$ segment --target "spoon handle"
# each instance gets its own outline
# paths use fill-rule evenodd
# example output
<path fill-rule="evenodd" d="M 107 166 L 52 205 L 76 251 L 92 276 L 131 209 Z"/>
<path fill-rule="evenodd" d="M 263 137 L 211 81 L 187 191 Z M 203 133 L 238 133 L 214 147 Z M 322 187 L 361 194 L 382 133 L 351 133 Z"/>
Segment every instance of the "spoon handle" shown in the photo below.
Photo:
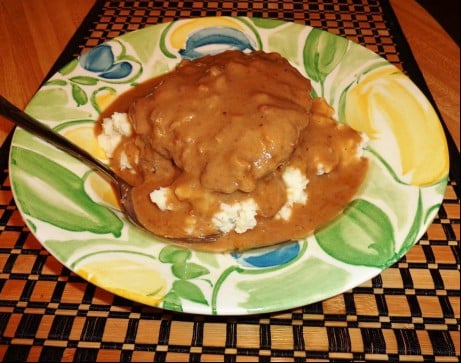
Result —
<path fill-rule="evenodd" d="M 113 171 L 100 161 L 87 152 L 47 126 L 29 115 L 15 106 L 2 96 L 0 94 L 0 114 L 11 120 L 17 125 L 29 132 L 37 136 L 58 148 L 70 154 L 90 167 L 97 169 L 113 181 L 119 183 L 121 180 Z"/>

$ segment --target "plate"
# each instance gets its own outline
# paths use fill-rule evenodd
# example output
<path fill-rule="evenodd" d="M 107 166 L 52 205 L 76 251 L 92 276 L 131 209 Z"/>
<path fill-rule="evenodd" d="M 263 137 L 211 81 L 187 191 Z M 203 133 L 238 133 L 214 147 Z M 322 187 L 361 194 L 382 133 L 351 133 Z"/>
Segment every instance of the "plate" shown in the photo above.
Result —
<path fill-rule="evenodd" d="M 186 19 L 147 27 L 124 35 L 95 47 L 65 66 L 45 83 L 27 106 L 26 111 L 103 160 L 104 156 L 94 137 L 93 126 L 100 113 L 117 95 L 150 78 L 170 70 L 183 58 L 191 59 L 229 49 L 275 51 L 283 56 L 312 82 L 315 95 L 324 97 L 336 111 L 335 118 L 368 135 L 369 143 L 365 152 L 370 161 L 370 170 L 359 192 L 341 215 L 315 234 L 304 239 L 240 253 L 204 253 L 174 246 L 154 238 L 129 223 L 119 211 L 112 189 L 100 176 L 75 159 L 20 129 L 15 132 L 9 160 L 12 189 L 18 208 L 28 227 L 44 247 L 65 266 L 91 283 L 127 299 L 168 310 L 207 315 L 241 315 L 279 311 L 321 301 L 362 284 L 399 260 L 421 237 L 435 216 L 442 202 L 449 168 L 447 145 L 439 119 L 423 93 L 399 69 L 371 51 L 346 39 L 312 27 L 275 20 L 240 17 L 206 17 L 195 19 Z"/>

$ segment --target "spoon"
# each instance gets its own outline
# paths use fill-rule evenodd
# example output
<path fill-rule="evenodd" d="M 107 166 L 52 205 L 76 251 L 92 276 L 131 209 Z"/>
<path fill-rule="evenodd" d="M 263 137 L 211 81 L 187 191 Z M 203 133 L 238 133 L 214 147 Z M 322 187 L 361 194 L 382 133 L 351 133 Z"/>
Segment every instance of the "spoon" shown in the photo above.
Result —
<path fill-rule="evenodd" d="M 153 234 L 153 232 L 146 229 L 144 225 L 139 221 L 134 207 L 131 193 L 133 187 L 120 177 L 111 169 L 106 165 L 81 148 L 47 126 L 29 115 L 15 106 L 2 96 L 0 94 L 0 114 L 11 120 L 17 125 L 36 136 L 37 136 L 56 147 L 73 156 L 84 163 L 91 168 L 99 172 L 113 183 L 116 188 L 123 211 L 130 221 L 139 227 Z M 203 236 L 177 239 L 175 240 L 186 242 L 199 242 L 216 240 L 218 235 Z M 170 238 L 165 236 L 158 236 L 164 238 Z"/>

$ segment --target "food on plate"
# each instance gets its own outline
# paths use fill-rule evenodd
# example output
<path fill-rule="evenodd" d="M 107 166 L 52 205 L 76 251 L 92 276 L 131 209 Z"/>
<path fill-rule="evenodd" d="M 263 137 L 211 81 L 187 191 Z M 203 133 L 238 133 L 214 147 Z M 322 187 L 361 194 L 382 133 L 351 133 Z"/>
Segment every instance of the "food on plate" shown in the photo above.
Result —
<path fill-rule="evenodd" d="M 333 119 L 334 110 L 321 98 L 312 98 L 310 81 L 278 53 L 227 51 L 216 55 L 209 55 L 193 60 L 184 60 L 172 71 L 146 82 L 119 96 L 102 114 L 97 131 L 99 143 L 106 153 L 114 170 L 134 186 L 133 197 L 137 214 L 145 227 L 158 235 L 178 240 L 192 238 L 191 246 L 202 250 L 219 251 L 241 250 L 304 237 L 339 214 L 357 192 L 365 176 L 368 163 L 362 152 L 366 138 L 348 126 Z M 213 241 L 200 239 L 210 235 L 215 237 Z"/>

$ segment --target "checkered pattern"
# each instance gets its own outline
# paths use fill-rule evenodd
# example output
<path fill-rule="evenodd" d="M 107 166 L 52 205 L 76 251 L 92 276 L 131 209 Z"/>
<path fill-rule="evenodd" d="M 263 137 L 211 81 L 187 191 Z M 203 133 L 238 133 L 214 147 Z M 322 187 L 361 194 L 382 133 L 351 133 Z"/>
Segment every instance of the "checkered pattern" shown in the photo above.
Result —
<path fill-rule="evenodd" d="M 8 176 L 7 159 L 9 140 L 0 149 L 0 360 L 25 362 L 86 361 L 270 361 L 303 362 L 307 360 L 341 361 L 348 360 L 380 360 L 459 361 L 459 243 L 460 237 L 459 180 L 450 180 L 440 212 L 427 232 L 405 257 L 375 278 L 352 290 L 318 303 L 279 313 L 244 317 L 211 317 L 176 314 L 152 308 L 117 297 L 81 279 L 64 267 L 42 247 L 25 226 L 13 201 Z M 318 27 L 346 37 L 371 49 L 405 71 L 424 89 L 424 83 L 387 1 L 344 0 L 340 1 L 279 1 L 257 0 L 249 2 L 216 0 L 212 1 L 98 1 L 56 64 L 51 73 L 86 49 L 129 31 L 153 24 L 188 17 L 224 15 L 278 18 Z"/>
<path fill-rule="evenodd" d="M 80 48 L 74 56 L 78 55 L 84 47 L 92 47 L 103 41 L 146 26 L 184 18 L 210 16 L 245 16 L 281 19 L 320 28 L 346 37 L 367 47 L 396 64 L 401 62 L 398 55 L 392 35 L 389 31 L 390 24 L 383 16 L 383 9 L 379 1 L 365 1 L 347 0 L 339 2 L 334 0 L 326 0 L 317 2 L 292 0 L 288 1 L 259 0 L 247 1 L 235 1 L 218 0 L 214 1 L 128 1 L 124 2 L 114 1 L 106 1 L 101 12 L 98 13 L 97 22 L 84 43 L 80 44 Z"/>

